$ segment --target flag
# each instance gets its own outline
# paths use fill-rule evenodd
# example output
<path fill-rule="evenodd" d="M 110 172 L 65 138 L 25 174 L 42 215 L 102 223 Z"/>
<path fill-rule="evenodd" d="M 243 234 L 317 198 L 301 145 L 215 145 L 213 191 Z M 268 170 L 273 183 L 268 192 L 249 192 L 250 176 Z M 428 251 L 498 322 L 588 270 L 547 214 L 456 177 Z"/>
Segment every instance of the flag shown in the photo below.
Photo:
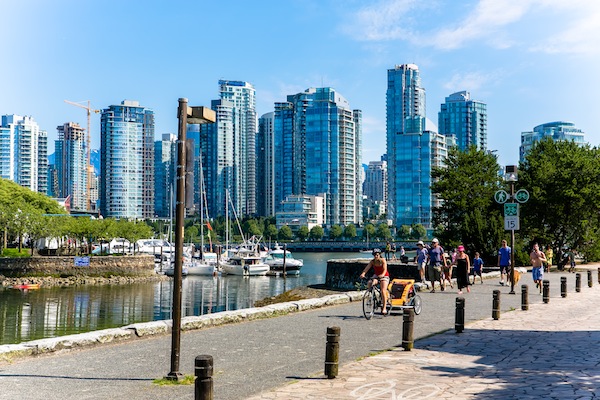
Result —
<path fill-rule="evenodd" d="M 208 229 L 208 230 L 213 231 L 213 229 L 209 222 L 207 221 L 206 225 Z"/>

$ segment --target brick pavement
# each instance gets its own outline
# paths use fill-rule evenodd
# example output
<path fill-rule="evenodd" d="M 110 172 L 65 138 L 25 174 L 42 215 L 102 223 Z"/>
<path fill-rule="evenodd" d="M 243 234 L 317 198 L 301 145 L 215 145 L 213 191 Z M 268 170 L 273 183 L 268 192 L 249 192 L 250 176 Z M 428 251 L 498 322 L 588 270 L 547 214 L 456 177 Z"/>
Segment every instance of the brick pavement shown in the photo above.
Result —
<path fill-rule="evenodd" d="M 342 366 L 336 379 L 327 379 L 324 375 L 297 379 L 289 384 L 248 398 L 252 400 L 265 399 L 386 399 L 395 400 L 411 398 L 466 399 L 478 398 L 495 399 L 594 399 L 600 397 L 600 315 L 595 305 L 600 301 L 600 287 L 596 281 L 591 289 L 587 285 L 587 276 L 582 272 L 582 289 L 578 294 L 571 285 L 566 298 L 551 297 L 549 304 L 531 304 L 528 311 L 519 310 L 503 313 L 499 320 L 487 319 L 466 324 L 464 332 L 459 334 L 452 330 L 416 342 L 413 351 L 404 351 L 398 348 Z M 530 288 L 530 296 L 540 296 L 534 289 Z"/>

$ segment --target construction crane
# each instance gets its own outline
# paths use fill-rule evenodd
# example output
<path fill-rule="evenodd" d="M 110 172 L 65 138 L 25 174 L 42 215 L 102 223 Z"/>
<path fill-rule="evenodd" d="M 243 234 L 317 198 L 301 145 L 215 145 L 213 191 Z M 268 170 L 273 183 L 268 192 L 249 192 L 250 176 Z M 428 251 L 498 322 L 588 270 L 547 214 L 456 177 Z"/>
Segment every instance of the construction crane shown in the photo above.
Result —
<path fill-rule="evenodd" d="M 98 110 L 91 108 L 90 101 L 72 102 L 73 101 L 64 100 L 64 102 L 87 110 L 87 120 L 86 143 L 86 152 L 87 164 L 86 169 L 87 173 L 86 196 L 86 201 L 87 211 L 92 211 L 91 202 L 91 180 L 93 168 L 91 164 L 91 136 L 90 127 L 91 117 L 91 113 L 98 113 L 102 110 Z M 80 103 L 84 103 L 87 102 L 87 106 Z"/>

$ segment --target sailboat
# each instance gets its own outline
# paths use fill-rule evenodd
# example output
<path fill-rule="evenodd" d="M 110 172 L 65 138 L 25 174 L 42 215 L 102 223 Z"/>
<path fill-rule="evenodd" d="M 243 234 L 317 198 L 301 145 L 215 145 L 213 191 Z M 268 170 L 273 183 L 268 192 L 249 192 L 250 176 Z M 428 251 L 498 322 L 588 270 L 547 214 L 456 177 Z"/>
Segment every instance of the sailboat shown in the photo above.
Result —
<path fill-rule="evenodd" d="M 247 240 L 245 238 L 232 203 L 232 208 L 238 228 L 243 239 L 243 243 L 239 247 L 234 250 L 230 250 L 230 257 L 221 266 L 222 272 L 230 275 L 251 276 L 265 276 L 269 270 L 269 266 L 263 262 L 260 253 L 260 238 L 252 237 Z M 225 193 L 228 200 L 228 192 Z M 229 225 L 228 219 L 225 224 Z"/>
<path fill-rule="evenodd" d="M 200 154 L 200 193 L 201 197 L 200 204 L 201 234 L 201 238 L 200 257 L 192 257 L 188 265 L 188 275 L 201 275 L 205 276 L 216 275 L 218 271 L 217 260 L 217 254 L 212 251 L 212 241 L 209 234 L 209 252 L 205 252 L 204 243 L 204 228 L 205 222 L 210 232 L 212 229 L 209 222 L 207 202 L 204 184 L 202 162 L 202 154 Z M 205 211 L 207 215 L 203 215 Z"/>

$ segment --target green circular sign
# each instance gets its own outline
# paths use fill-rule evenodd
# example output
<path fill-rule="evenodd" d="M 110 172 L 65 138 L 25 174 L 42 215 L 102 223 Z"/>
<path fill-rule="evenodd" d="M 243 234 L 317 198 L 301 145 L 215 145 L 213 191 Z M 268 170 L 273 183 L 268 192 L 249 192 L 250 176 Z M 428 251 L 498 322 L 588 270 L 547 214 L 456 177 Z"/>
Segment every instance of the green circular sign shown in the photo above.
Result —
<path fill-rule="evenodd" d="M 509 198 L 509 194 L 505 191 L 503 190 L 499 190 L 495 193 L 494 197 L 496 202 L 502 204 L 506 202 Z"/>
<path fill-rule="evenodd" d="M 525 189 L 520 189 L 516 192 L 515 196 L 515 200 L 520 203 L 524 203 L 528 201 L 530 196 L 527 190 Z"/>

